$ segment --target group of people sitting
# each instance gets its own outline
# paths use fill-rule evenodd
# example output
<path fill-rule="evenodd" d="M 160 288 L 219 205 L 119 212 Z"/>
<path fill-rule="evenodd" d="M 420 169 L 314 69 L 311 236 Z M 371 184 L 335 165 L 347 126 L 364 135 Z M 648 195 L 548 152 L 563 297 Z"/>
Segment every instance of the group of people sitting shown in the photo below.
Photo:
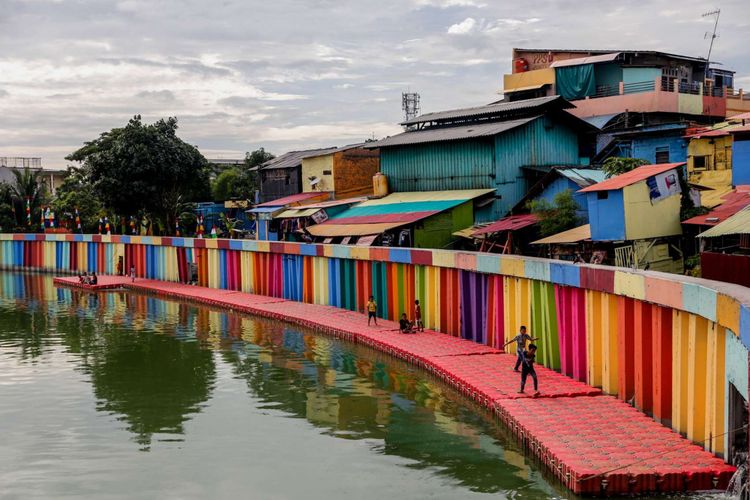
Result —
<path fill-rule="evenodd" d="M 79 284 L 90 285 L 97 285 L 98 281 L 98 278 L 95 272 L 93 272 L 89 275 L 84 271 L 83 273 L 79 273 L 78 277 L 79 279 Z"/>
<path fill-rule="evenodd" d="M 400 329 L 401 333 L 415 333 L 419 331 L 424 331 L 424 327 L 421 316 L 421 308 L 419 300 L 415 300 L 415 311 L 414 309 L 415 318 L 412 322 L 408 317 L 406 313 L 402 313 L 401 319 L 399 321 Z"/>

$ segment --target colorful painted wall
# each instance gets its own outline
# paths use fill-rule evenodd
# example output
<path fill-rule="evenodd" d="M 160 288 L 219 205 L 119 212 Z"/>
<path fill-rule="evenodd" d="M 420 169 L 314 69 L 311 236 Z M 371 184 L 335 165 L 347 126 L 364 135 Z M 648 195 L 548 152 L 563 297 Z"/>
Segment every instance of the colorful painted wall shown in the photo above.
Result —
<path fill-rule="evenodd" d="M 728 398 L 730 386 L 747 398 L 747 350 L 750 345 L 750 292 L 742 287 L 680 276 L 514 256 L 449 251 L 282 243 L 236 240 L 80 235 L 0 235 L 0 266 L 63 271 L 86 270 L 112 274 L 119 256 L 124 258 L 126 270 L 133 264 L 139 277 L 186 282 L 189 262 L 198 263 L 200 285 L 242 291 L 362 311 L 369 294 L 376 296 L 381 317 L 395 319 L 403 312 L 411 312 L 414 299 L 420 299 L 426 326 L 473 341 L 499 347 L 525 324 L 539 340 L 539 362 L 627 401 L 632 400 L 638 408 L 716 453 L 724 454 L 728 425 Z"/>

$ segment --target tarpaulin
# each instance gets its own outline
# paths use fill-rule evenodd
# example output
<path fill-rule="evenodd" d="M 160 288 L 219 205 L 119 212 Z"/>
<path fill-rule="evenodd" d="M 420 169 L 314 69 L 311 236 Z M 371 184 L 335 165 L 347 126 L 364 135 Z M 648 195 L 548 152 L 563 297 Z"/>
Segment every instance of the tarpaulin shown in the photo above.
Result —
<path fill-rule="evenodd" d="M 594 68 L 593 64 L 585 64 L 585 65 L 561 67 L 555 69 L 556 75 L 556 85 L 557 93 L 567 100 L 575 100 L 594 95 L 596 91 L 594 75 Z"/>

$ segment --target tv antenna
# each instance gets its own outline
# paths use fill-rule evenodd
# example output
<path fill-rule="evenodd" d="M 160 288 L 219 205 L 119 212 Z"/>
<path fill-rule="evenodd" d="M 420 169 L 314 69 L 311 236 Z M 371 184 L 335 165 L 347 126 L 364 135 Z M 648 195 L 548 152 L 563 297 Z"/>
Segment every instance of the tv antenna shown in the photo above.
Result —
<path fill-rule="evenodd" d="M 419 115 L 420 111 L 420 95 L 415 92 L 407 92 L 402 94 L 402 109 L 404 112 L 406 121 L 410 120 L 414 118 Z"/>
<path fill-rule="evenodd" d="M 712 33 L 705 32 L 704 39 L 709 38 L 711 39 L 708 53 L 707 58 L 707 70 L 710 63 L 711 54 L 714 41 L 718 36 L 717 33 L 717 29 L 720 13 L 720 9 L 717 9 L 707 12 L 702 15 L 703 18 L 715 16 L 715 22 Z"/>

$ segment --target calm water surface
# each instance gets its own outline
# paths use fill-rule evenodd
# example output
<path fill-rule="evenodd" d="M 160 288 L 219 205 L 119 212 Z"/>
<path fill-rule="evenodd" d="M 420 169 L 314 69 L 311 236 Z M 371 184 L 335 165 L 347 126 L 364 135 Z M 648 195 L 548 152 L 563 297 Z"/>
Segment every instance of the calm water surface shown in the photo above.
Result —
<path fill-rule="evenodd" d="M 54 288 L 50 276 L 0 273 L 0 498 L 355 498 L 466 498 L 489 495 L 516 498 L 546 498 L 563 494 L 543 477 L 489 419 L 477 415 L 464 399 L 419 372 L 370 350 L 280 323 L 140 295 L 120 293 L 90 294 Z"/>

